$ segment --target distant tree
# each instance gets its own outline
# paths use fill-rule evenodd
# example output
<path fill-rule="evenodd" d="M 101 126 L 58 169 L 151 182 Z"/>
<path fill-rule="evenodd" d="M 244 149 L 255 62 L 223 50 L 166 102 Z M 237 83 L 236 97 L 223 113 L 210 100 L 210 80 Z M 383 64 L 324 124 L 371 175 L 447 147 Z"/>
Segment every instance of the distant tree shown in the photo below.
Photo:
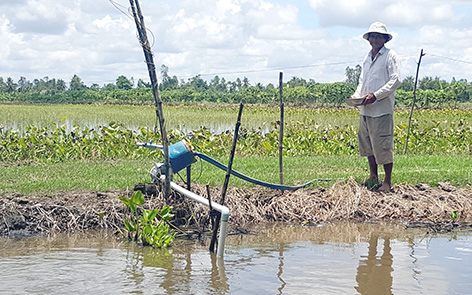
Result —
<path fill-rule="evenodd" d="M 148 83 L 145 82 L 141 79 L 139 79 L 137 85 L 138 88 L 151 88 L 151 84 L 150 82 Z"/>
<path fill-rule="evenodd" d="M 65 91 L 67 88 L 66 82 L 64 80 L 60 79 L 58 79 L 55 84 L 55 89 L 59 91 Z"/>
<path fill-rule="evenodd" d="M 6 85 L 3 79 L 3 77 L 0 77 L 0 92 L 5 92 L 6 90 Z"/>
<path fill-rule="evenodd" d="M 354 85 L 358 85 L 361 72 L 362 69 L 360 65 L 356 65 L 354 68 L 350 68 L 349 65 L 346 69 L 345 76 L 346 74 L 346 82 L 351 84 Z"/>
<path fill-rule="evenodd" d="M 307 81 L 301 78 L 294 76 L 285 84 L 289 87 L 295 87 L 299 86 L 306 87 L 307 85 Z"/>
<path fill-rule="evenodd" d="M 202 79 L 200 75 L 198 75 L 194 77 L 190 79 L 189 80 L 189 87 L 197 91 L 203 91 L 208 89 L 208 85 L 206 81 L 203 79 Z"/>
<path fill-rule="evenodd" d="M 161 79 L 160 88 L 161 90 L 170 89 L 177 89 L 179 85 L 179 81 L 177 77 L 176 76 L 170 77 L 168 73 L 169 72 L 169 68 L 163 64 L 162 66 L 161 64 Z"/>
<path fill-rule="evenodd" d="M 75 74 L 72 78 L 71 80 L 69 89 L 75 91 L 79 90 L 83 90 L 87 88 L 79 76 Z"/>
<path fill-rule="evenodd" d="M 216 90 L 220 82 L 220 79 L 218 75 L 216 75 L 210 82 L 209 87 Z"/>
<path fill-rule="evenodd" d="M 210 89 L 214 89 L 214 90 L 226 92 L 228 87 L 228 83 L 226 82 L 225 78 L 221 78 L 220 80 L 219 76 L 215 76 L 210 82 L 209 87 Z"/>
<path fill-rule="evenodd" d="M 399 88 L 400 89 L 407 91 L 413 91 L 414 89 L 414 84 L 415 80 L 413 76 L 406 76 L 401 82 L 401 84 Z"/>
<path fill-rule="evenodd" d="M 179 86 L 179 81 L 178 79 L 175 75 L 165 81 L 164 88 L 167 89 L 177 89 Z"/>
<path fill-rule="evenodd" d="M 227 83 L 225 78 L 221 78 L 220 82 L 218 86 L 218 90 L 221 91 L 222 91 L 226 92 L 228 89 L 228 83 Z"/>
<path fill-rule="evenodd" d="M 19 85 L 15 83 L 11 77 L 8 77 L 5 83 L 6 85 L 6 91 L 9 92 L 13 92 L 17 90 L 18 86 Z"/>
<path fill-rule="evenodd" d="M 237 91 L 241 90 L 243 84 L 242 83 L 242 82 L 239 77 L 238 77 L 235 82 L 234 85 L 235 86 L 234 90 Z"/>
<path fill-rule="evenodd" d="M 466 82 L 468 81 L 464 79 L 457 81 L 453 78 L 451 83 L 449 84 L 449 88 L 455 95 L 457 100 L 460 101 L 469 101 L 472 95 L 472 86 Z"/>
<path fill-rule="evenodd" d="M 268 85 L 267 83 L 266 90 L 271 90 L 275 89 L 275 87 L 272 83 L 269 83 Z"/>
<path fill-rule="evenodd" d="M 161 75 L 161 80 L 163 81 L 170 76 L 168 76 L 169 69 L 166 65 L 162 64 L 160 69 Z"/>
<path fill-rule="evenodd" d="M 23 92 L 27 92 L 31 90 L 33 85 L 32 84 L 31 82 L 26 79 L 26 78 L 22 76 L 19 80 L 18 83 L 18 91 Z"/>
<path fill-rule="evenodd" d="M 109 83 L 105 85 L 104 86 L 102 89 L 102 90 L 107 91 L 112 91 L 117 89 L 117 86 L 116 85 L 112 83 Z"/>
<path fill-rule="evenodd" d="M 248 88 L 250 86 L 249 79 L 246 77 L 244 77 L 242 82 L 243 84 L 242 83 L 242 88 Z"/>
<path fill-rule="evenodd" d="M 116 85 L 118 89 L 121 89 L 128 90 L 133 88 L 133 83 L 126 77 L 122 75 L 120 75 L 116 80 Z"/>
<path fill-rule="evenodd" d="M 93 83 L 90 87 L 91 90 L 100 90 L 100 86 L 96 83 Z"/>
<path fill-rule="evenodd" d="M 308 82 L 308 85 L 306 86 L 314 86 L 318 84 L 314 79 L 310 79 Z"/>
<path fill-rule="evenodd" d="M 28 82 L 25 85 L 31 86 L 29 88 L 35 91 L 45 93 L 55 93 L 58 91 L 64 91 L 68 88 L 67 87 L 66 83 L 61 79 L 56 80 L 55 78 L 50 79 L 47 75 L 41 79 L 34 79 L 32 84 Z M 24 88 L 23 82 L 24 84 L 25 82 L 26 81 L 20 79 L 19 83 L 21 84 L 19 88 Z"/>
<path fill-rule="evenodd" d="M 419 82 L 419 88 L 424 90 L 428 89 L 435 90 L 441 90 L 447 83 L 446 81 L 441 79 L 438 77 L 433 78 L 430 76 L 424 76 Z"/>
<path fill-rule="evenodd" d="M 39 91 L 43 90 L 40 88 L 44 87 L 42 83 L 42 80 L 36 79 L 34 79 L 33 82 L 33 88 L 35 91 Z"/>
<path fill-rule="evenodd" d="M 232 81 L 230 81 L 226 84 L 228 84 L 228 90 L 229 92 L 233 92 L 237 91 L 237 86 L 236 82 Z"/>

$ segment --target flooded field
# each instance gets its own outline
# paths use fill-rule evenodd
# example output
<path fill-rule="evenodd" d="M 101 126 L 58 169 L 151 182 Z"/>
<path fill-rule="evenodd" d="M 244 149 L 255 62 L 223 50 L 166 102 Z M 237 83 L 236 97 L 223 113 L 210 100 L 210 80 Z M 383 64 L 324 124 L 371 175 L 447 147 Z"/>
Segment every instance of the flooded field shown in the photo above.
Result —
<path fill-rule="evenodd" d="M 472 287 L 470 276 L 472 269 L 472 232 L 432 233 L 425 229 L 405 229 L 401 226 L 370 224 L 343 223 L 309 227 L 293 226 L 278 224 L 252 227 L 249 234 L 228 236 L 224 260 L 208 254 L 208 242 L 178 241 L 172 248 L 163 250 L 144 248 L 104 233 L 73 234 L 39 238 L 13 239 L 0 238 L 0 294 L 237 294 L 470 294 Z"/>
<path fill-rule="evenodd" d="M 26 126 L 31 125 L 50 128 L 65 125 L 65 130 L 70 131 L 75 126 L 94 128 L 101 126 L 107 126 L 112 122 L 123 124 L 128 128 L 134 130 L 140 127 L 146 127 L 152 130 L 157 123 L 154 107 L 148 106 L 104 105 L 74 105 L 70 104 L 54 105 L 28 105 L 2 104 L 0 110 L 0 123 L 5 131 L 13 129 L 23 133 Z M 166 125 L 167 129 L 177 129 L 185 133 L 205 127 L 215 133 L 219 133 L 234 129 L 236 122 L 238 110 L 238 106 L 229 107 L 211 108 L 195 106 L 166 106 L 165 111 Z M 269 130 L 271 122 L 277 121 L 280 117 L 278 109 L 270 108 L 262 108 L 246 107 L 242 120 L 243 128 Z M 302 111 L 293 110 L 292 112 L 287 111 L 287 116 L 295 120 L 302 120 L 307 116 L 311 114 L 308 110 Z M 350 119 L 355 122 L 356 116 Z M 344 117 L 340 115 L 336 117 L 340 119 Z M 352 115 L 356 114 L 351 111 Z"/>

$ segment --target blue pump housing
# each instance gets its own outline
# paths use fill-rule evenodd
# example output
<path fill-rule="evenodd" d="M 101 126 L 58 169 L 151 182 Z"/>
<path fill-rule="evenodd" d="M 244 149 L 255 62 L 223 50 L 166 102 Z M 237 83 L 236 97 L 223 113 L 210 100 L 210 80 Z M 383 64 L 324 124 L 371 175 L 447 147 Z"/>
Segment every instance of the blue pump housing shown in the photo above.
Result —
<path fill-rule="evenodd" d="M 185 141 L 181 141 L 169 146 L 169 161 L 173 172 L 176 173 L 197 161 L 190 147 Z"/>

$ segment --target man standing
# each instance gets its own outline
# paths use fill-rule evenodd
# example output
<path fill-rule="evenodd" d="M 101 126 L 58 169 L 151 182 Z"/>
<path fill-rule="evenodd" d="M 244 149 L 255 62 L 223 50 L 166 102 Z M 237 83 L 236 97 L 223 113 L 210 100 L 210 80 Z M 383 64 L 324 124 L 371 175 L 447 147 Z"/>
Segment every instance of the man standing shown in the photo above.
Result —
<path fill-rule="evenodd" d="M 378 165 L 383 165 L 385 173 L 385 178 L 379 191 L 383 192 L 387 192 L 391 190 L 391 177 L 393 165 L 393 117 L 395 94 L 396 89 L 400 86 L 400 63 L 396 52 L 383 46 L 393 38 L 387 31 L 385 24 L 378 22 L 374 22 L 369 28 L 368 32 L 363 35 L 364 39 L 368 40 L 371 46 L 371 50 L 364 59 L 358 86 L 352 98 L 364 98 L 363 104 L 359 106 L 360 114 L 358 137 L 360 155 L 368 158 L 370 173 L 370 177 L 366 182 L 374 183 L 378 181 Z"/>

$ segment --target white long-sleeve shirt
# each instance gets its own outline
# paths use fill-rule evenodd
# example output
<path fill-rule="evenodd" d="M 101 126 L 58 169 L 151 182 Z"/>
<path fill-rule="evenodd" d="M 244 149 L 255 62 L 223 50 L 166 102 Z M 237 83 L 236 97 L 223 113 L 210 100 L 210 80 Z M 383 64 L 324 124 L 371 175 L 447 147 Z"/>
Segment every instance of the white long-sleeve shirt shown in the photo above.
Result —
<path fill-rule="evenodd" d="M 389 49 L 384 46 L 372 61 L 372 51 L 369 52 L 364 59 L 361 73 L 359 79 L 359 83 L 353 97 L 362 97 L 369 93 L 373 93 L 377 100 L 372 104 L 364 106 L 359 106 L 360 114 L 365 116 L 374 117 L 378 117 L 387 114 L 393 114 L 395 99 L 395 91 L 401 85 L 400 76 L 400 62 L 397 54 L 394 50 Z"/>

